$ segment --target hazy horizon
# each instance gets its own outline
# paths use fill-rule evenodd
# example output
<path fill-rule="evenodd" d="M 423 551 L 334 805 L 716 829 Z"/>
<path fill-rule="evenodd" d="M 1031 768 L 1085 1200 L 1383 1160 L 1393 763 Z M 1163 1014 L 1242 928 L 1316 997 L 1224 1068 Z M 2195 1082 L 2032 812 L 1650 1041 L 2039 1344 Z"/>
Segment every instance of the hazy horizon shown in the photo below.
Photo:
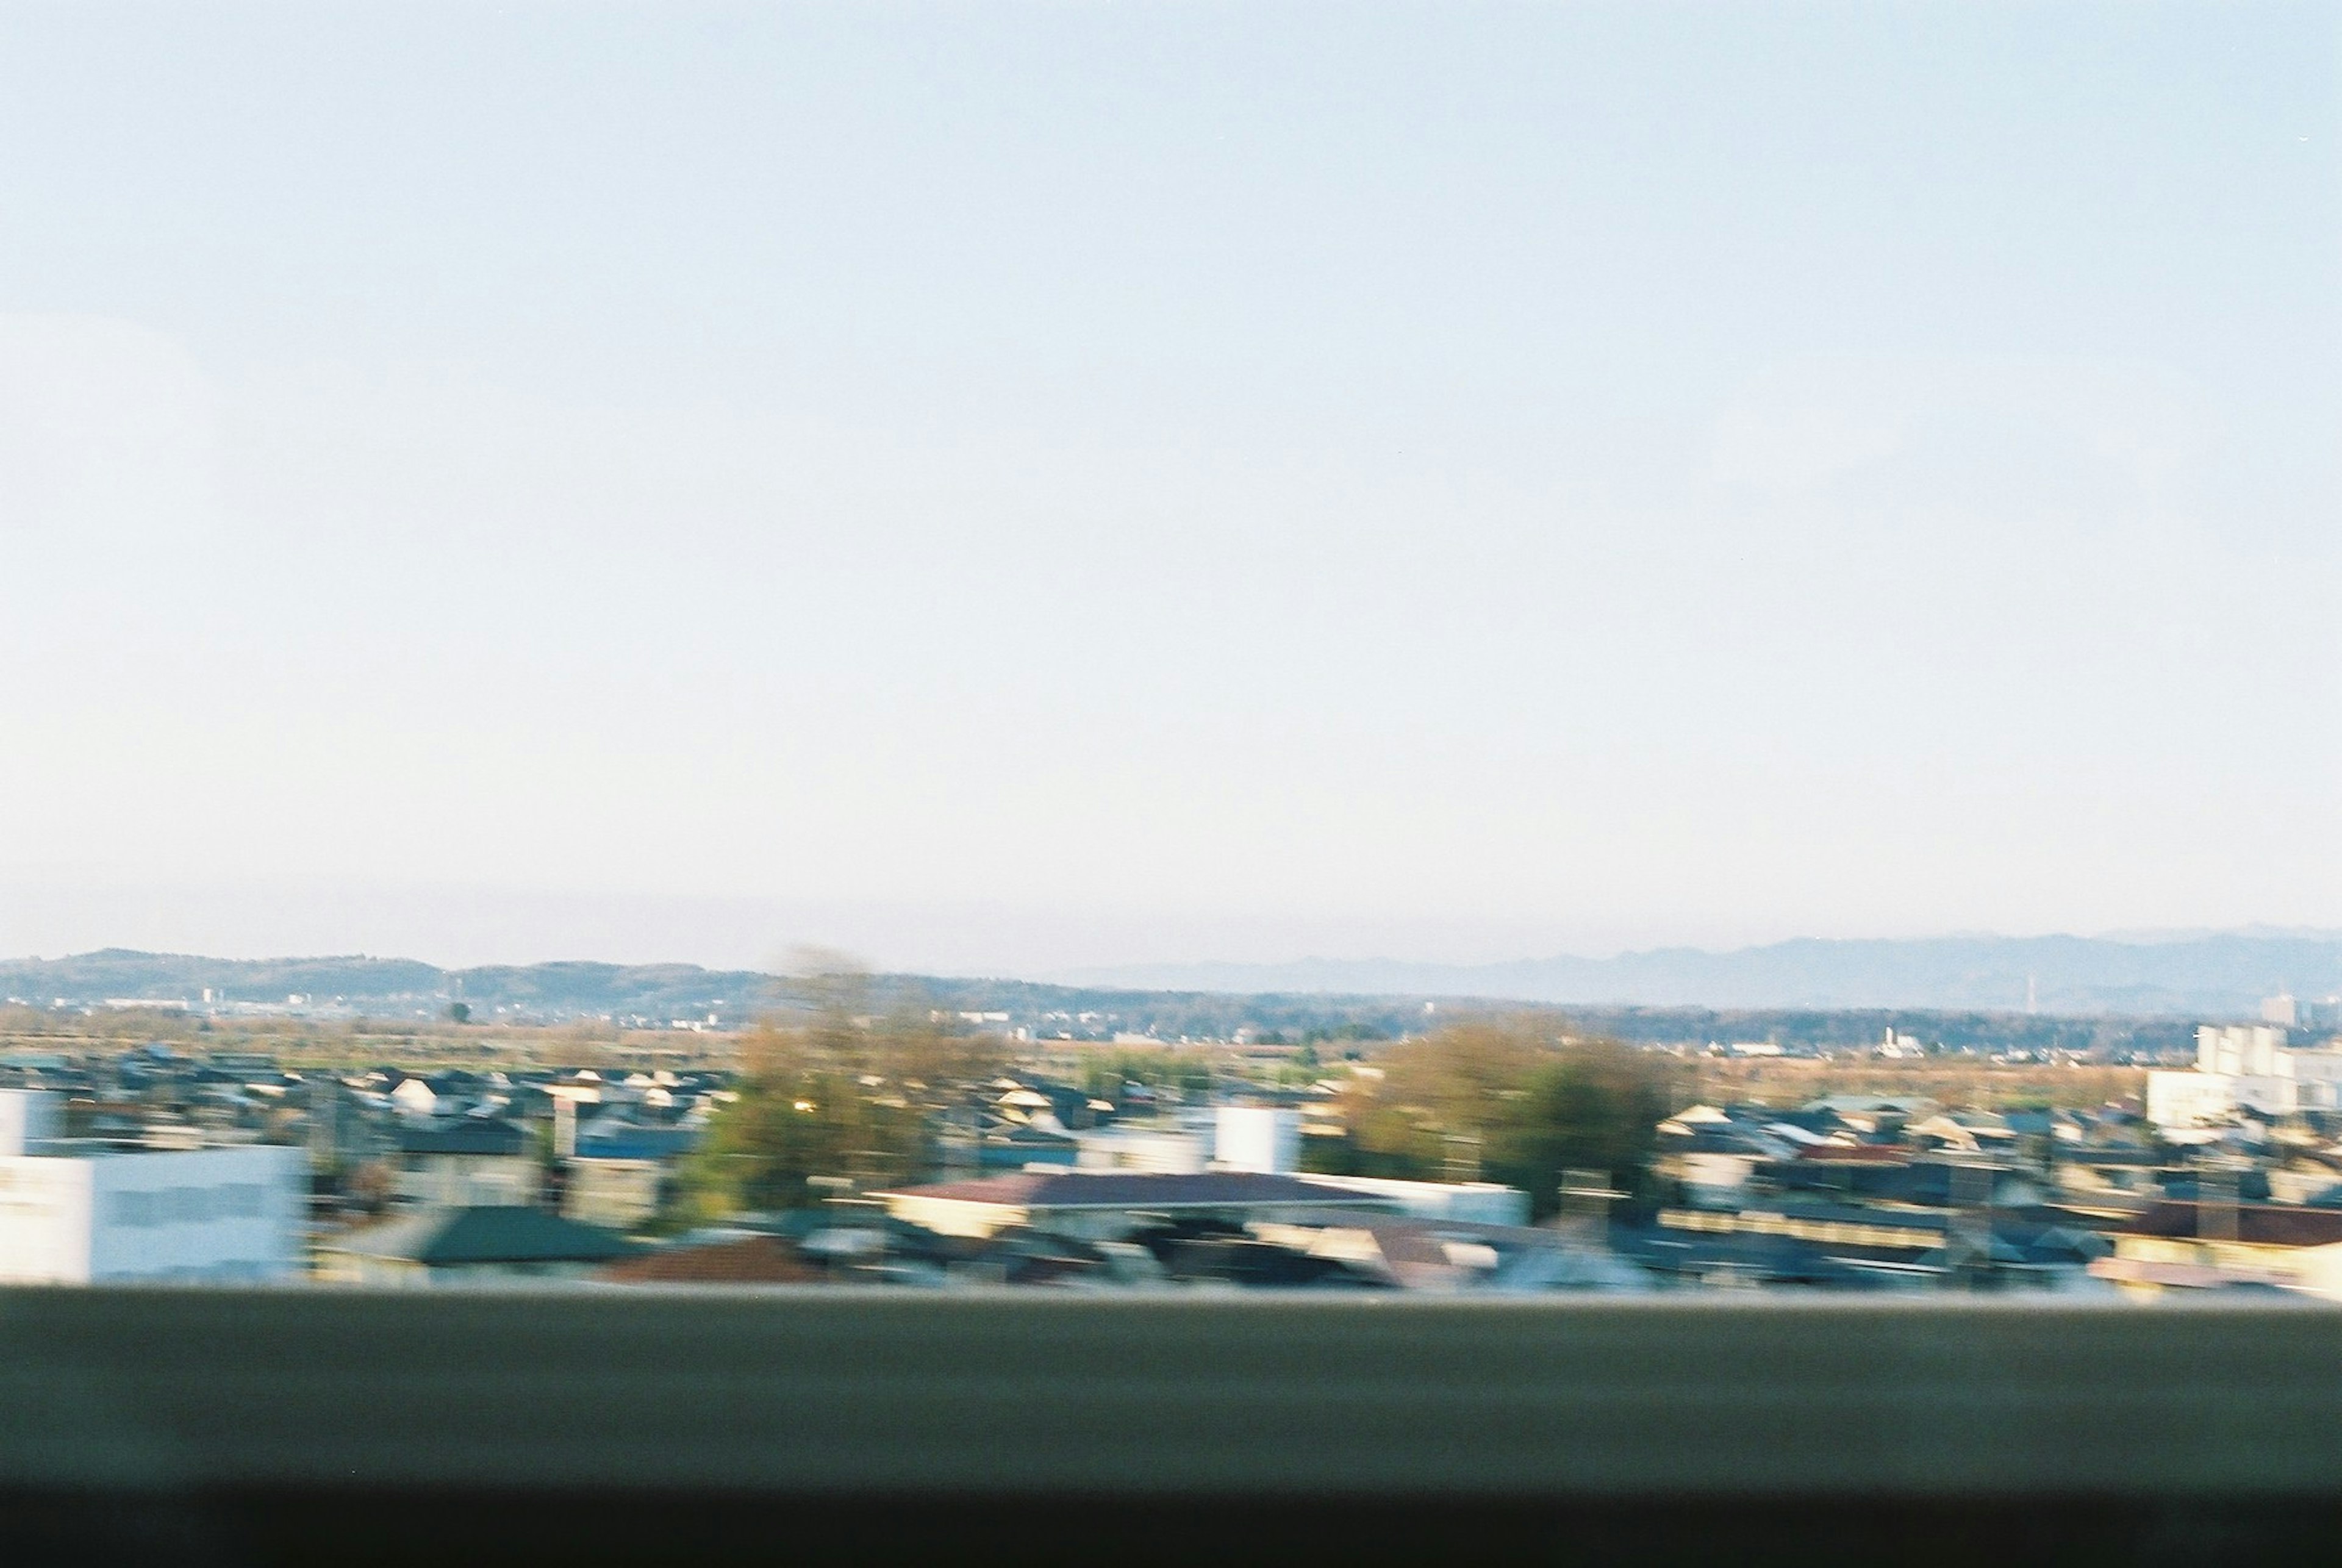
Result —
<path fill-rule="evenodd" d="M 1296 918 L 1249 920 L 1114 911 L 1054 912 L 975 906 L 934 908 L 537 894 L 474 888 L 281 886 L 202 889 L 56 883 L 30 904 L 0 903 L 0 960 L 54 959 L 111 949 L 236 960 L 360 955 L 415 960 L 447 969 L 578 961 L 629 964 L 686 962 L 712 969 L 793 970 L 808 953 L 831 954 L 882 973 L 978 975 L 1069 983 L 1145 971 L 1274 969 L 1317 964 L 1474 968 L 1565 959 L 1598 962 L 1673 950 L 1725 955 L 1797 942 L 2027 941 L 2059 937 L 2145 944 L 2227 935 L 2327 939 L 2342 937 L 2342 927 L 2253 922 L 2232 926 L 2024 931 L 1977 929 L 1728 933 L 1607 944 L 1498 924 Z M 351 935 L 348 942 L 301 945 L 299 935 L 323 930 Z M 38 945 L 37 932 L 67 938 Z"/>
<path fill-rule="evenodd" d="M 656 7 L 17 6 L 0 25 L 0 951 L 55 954 L 85 944 L 525 958 L 617 951 L 766 964 L 810 940 L 890 966 L 1050 973 L 1120 964 L 1383 954 L 1443 964 L 1822 936 L 2342 924 L 2342 11 L 2321 5 L 854 5 L 682 4 Z"/>

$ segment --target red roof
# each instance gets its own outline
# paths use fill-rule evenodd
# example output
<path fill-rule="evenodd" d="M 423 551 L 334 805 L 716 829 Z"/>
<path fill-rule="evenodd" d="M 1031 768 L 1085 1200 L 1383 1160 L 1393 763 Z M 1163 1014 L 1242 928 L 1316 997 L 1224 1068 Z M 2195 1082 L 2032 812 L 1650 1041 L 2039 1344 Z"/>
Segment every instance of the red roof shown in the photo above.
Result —
<path fill-rule="evenodd" d="M 2217 1211 L 2207 1218 L 2199 1218 L 2199 1205 L 2194 1202 L 2165 1200 L 2157 1203 L 2118 1230 L 2123 1233 L 2174 1238 L 2229 1237 L 2246 1243 L 2282 1246 L 2321 1246 L 2342 1243 L 2342 1210 L 2243 1203 L 2234 1208 L 2232 1223 Z"/>

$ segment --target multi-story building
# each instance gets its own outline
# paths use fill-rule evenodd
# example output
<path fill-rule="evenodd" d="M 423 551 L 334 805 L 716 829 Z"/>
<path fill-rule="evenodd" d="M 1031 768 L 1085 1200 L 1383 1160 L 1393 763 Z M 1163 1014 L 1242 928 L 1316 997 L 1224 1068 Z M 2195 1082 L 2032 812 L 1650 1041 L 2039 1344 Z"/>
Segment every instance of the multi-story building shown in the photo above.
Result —
<path fill-rule="evenodd" d="M 2304 1110 L 2342 1108 L 2342 1049 L 2289 1049 L 2287 1030 L 2271 1024 L 2206 1026 L 2197 1029 L 2197 1064 L 2189 1072 L 2157 1071 L 2148 1075 L 2147 1113 L 2150 1120 L 2164 1128 L 2199 1125 L 2243 1111 L 2267 1115 L 2283 1115 Z"/>
<path fill-rule="evenodd" d="M 301 1149 L 255 1144 L 167 1152 L 127 1151 L 55 1138 L 53 1097 L 29 1091 L 0 1091 L 0 1283 L 64 1283 L 178 1281 L 251 1282 L 287 1277 L 298 1272 L 305 1161 Z"/>

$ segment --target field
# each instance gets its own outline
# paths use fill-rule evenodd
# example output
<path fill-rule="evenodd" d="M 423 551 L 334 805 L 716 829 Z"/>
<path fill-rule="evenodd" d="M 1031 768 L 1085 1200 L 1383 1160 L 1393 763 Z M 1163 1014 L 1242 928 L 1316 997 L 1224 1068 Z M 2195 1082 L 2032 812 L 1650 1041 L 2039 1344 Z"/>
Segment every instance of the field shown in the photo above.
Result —
<path fill-rule="evenodd" d="M 1839 1058 L 1696 1059 L 1695 1080 L 1702 1101 L 1735 1101 L 1788 1107 L 1827 1094 L 1924 1094 L 1947 1106 L 1991 1109 L 2054 1105 L 2079 1108 L 2138 1098 L 2145 1094 L 2146 1069 L 2087 1064 L 1997 1064 L 1972 1058 L 1936 1058 L 1898 1061 L 1843 1056 Z"/>
<path fill-rule="evenodd" d="M 385 1065 L 410 1068 L 456 1067 L 731 1068 L 737 1061 L 737 1035 L 717 1031 L 624 1031 L 601 1023 L 541 1026 L 384 1020 L 208 1019 L 179 1012 L 129 1009 L 85 1014 L 18 1008 L 0 1011 L 0 1058 L 105 1055 L 155 1043 L 190 1055 L 224 1052 L 265 1054 L 288 1069 L 353 1070 Z M 1849 1054 L 1832 1057 L 1728 1058 L 1694 1055 L 1684 1062 L 1695 1099 L 1791 1106 L 1830 1094 L 1924 1094 L 1947 1105 L 1996 1108 L 2046 1104 L 2090 1106 L 2142 1096 L 2146 1075 L 2143 1069 L 2084 1063 L 2000 1064 L 1967 1055 L 1895 1061 Z M 1344 1071 L 1336 1058 L 1304 1067 L 1295 1049 L 1196 1045 L 1143 1052 L 1193 1059 L 1216 1081 L 1294 1082 Z M 1028 1047 L 1030 1067 L 1078 1075 L 1081 1058 L 1133 1055 L 1127 1048 L 1050 1044 Z"/>

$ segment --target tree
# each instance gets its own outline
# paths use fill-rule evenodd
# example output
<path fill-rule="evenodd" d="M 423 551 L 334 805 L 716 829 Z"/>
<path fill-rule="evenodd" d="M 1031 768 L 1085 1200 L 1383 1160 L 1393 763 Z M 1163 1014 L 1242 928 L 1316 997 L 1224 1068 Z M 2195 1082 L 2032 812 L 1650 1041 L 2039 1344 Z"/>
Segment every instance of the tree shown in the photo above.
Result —
<path fill-rule="evenodd" d="M 1438 1181 L 1468 1172 L 1527 1191 L 1536 1215 L 1554 1212 L 1563 1173 L 1573 1168 L 1600 1170 L 1626 1192 L 1644 1192 L 1658 1124 L 1676 1106 L 1675 1072 L 1668 1059 L 1609 1041 L 1565 1041 L 1545 1019 L 1457 1024 L 1382 1054 L 1371 1073 L 1358 1074 L 1341 1104 L 1346 1137 L 1312 1140 L 1311 1164 L 1327 1172 Z"/>
<path fill-rule="evenodd" d="M 849 977 L 824 976 L 814 1011 L 787 1023 L 767 1020 L 747 1034 L 740 1048 L 745 1071 L 735 1099 L 713 1117 L 707 1138 L 679 1171 L 672 1217 L 678 1223 L 707 1221 L 740 1212 L 809 1207 L 824 1200 L 836 1179 L 864 1188 L 918 1178 L 934 1165 L 936 1124 L 969 1102 L 1000 1069 L 1004 1054 L 998 1038 L 945 1027 L 907 1005 L 879 1018 L 859 1012 L 867 994 Z"/>
<path fill-rule="evenodd" d="M 1647 1191 L 1657 1126 L 1675 1108 L 1671 1067 L 1664 1059 L 1611 1041 L 1574 1043 L 1536 1065 L 1491 1139 L 1486 1165 L 1491 1177 L 1530 1193 L 1534 1213 L 1549 1213 L 1558 1206 L 1557 1192 L 1566 1172 L 1576 1168 L 1603 1172 L 1613 1187 L 1639 1196 Z"/>
<path fill-rule="evenodd" d="M 1119 1106 L 1125 1103 L 1126 1084 L 1136 1084 L 1155 1091 L 1170 1090 L 1182 1096 L 1209 1094 L 1214 1074 L 1213 1056 L 1207 1048 L 1139 1047 L 1086 1052 L 1078 1074 L 1078 1084 L 1090 1097 L 1106 1100 Z"/>

